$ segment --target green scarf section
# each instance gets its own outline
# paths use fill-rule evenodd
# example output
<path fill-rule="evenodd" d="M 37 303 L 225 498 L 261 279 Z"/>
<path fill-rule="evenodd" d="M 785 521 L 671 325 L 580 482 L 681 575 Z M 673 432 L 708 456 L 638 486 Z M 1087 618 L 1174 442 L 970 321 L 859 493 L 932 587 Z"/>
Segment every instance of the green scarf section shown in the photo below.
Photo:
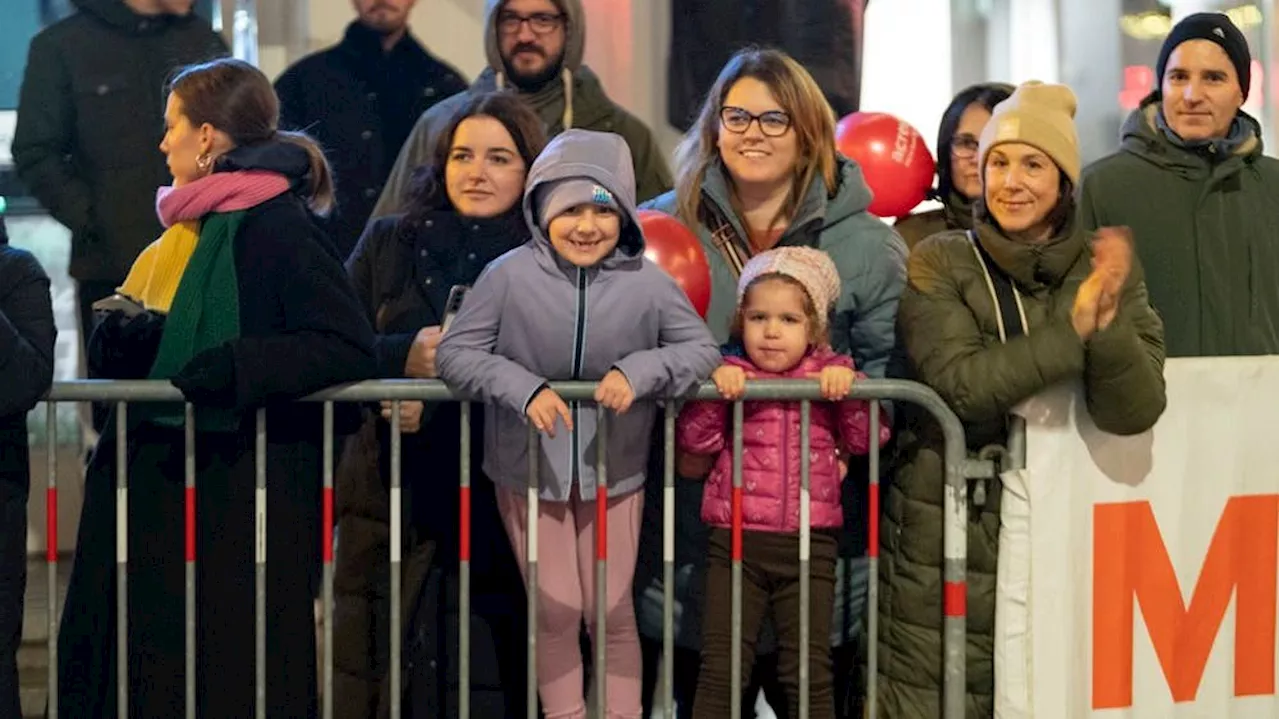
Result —
<path fill-rule="evenodd" d="M 148 379 L 169 379 L 178 374 L 192 358 L 202 352 L 239 337 L 240 331 L 238 282 L 234 262 L 234 239 L 245 212 L 210 213 L 202 219 L 198 243 L 183 273 L 164 327 L 157 355 Z M 234 431 L 240 427 L 240 415 L 228 410 L 202 407 L 195 411 L 196 429 L 202 431 Z M 184 421 L 183 407 L 167 404 L 140 405 L 146 419 L 163 426 L 181 427 Z"/>

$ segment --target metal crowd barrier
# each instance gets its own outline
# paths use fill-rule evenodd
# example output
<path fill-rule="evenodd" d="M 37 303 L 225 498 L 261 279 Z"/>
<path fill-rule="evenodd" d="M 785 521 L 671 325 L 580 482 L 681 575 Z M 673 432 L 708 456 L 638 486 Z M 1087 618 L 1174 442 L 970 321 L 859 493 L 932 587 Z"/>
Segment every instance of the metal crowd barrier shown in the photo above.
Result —
<path fill-rule="evenodd" d="M 390 516 L 390 712 L 392 719 L 401 717 L 401 455 L 399 402 L 461 402 L 461 496 L 460 617 L 470 615 L 470 404 L 439 381 L 378 379 L 325 390 L 301 401 L 323 402 L 323 513 L 322 540 L 324 620 L 322 678 L 322 717 L 333 718 L 333 403 L 391 401 Z M 167 382 L 82 380 L 55 383 L 47 397 L 47 547 L 49 606 L 49 718 L 57 719 L 57 483 L 55 406 L 61 402 L 112 402 L 116 405 L 117 569 L 117 699 L 119 719 L 128 716 L 127 577 L 128 475 L 125 418 L 129 403 L 181 402 L 181 393 Z M 931 413 L 940 424 L 945 438 L 944 557 L 944 717 L 958 719 L 965 715 L 965 598 L 967 477 L 992 476 L 991 463 L 967 459 L 962 424 L 934 391 L 919 383 L 897 380 L 865 380 L 854 385 L 849 398 L 914 403 Z M 743 400 L 799 400 L 802 408 L 801 443 L 809 444 L 811 402 L 821 400 L 818 383 L 811 380 L 754 380 L 733 408 L 731 717 L 741 718 L 742 486 Z M 663 404 L 664 444 L 662 553 L 664 597 L 662 712 L 674 718 L 673 629 L 675 562 L 674 518 L 676 401 Z M 265 719 L 266 475 L 266 409 L 256 410 L 255 473 L 255 684 L 256 718 Z M 185 717 L 195 718 L 195 454 L 194 407 L 185 404 Z M 867 692 L 869 716 L 876 717 L 879 485 L 879 452 L 870 452 Z M 529 719 L 537 719 L 538 701 L 536 673 L 538 452 L 530 451 L 528 499 L 528 669 L 526 682 Z M 809 452 L 802 452 L 801 476 L 799 718 L 808 717 L 809 558 L 811 537 L 809 525 Z M 596 637 L 603 642 L 607 608 L 606 491 L 596 491 Z M 470 717 L 470 622 L 459 622 L 459 718 Z M 598 409 L 597 487 L 607 487 L 607 412 Z M 566 402 L 593 400 L 593 382 L 557 382 L 550 385 Z M 605 651 L 594 651 L 596 717 L 605 717 Z M 871 401 L 871 447 L 876 447 L 881 419 L 879 402 Z M 720 400 L 714 385 L 707 381 L 690 399 Z M 536 448 L 537 432 L 530 426 L 529 447 Z"/>

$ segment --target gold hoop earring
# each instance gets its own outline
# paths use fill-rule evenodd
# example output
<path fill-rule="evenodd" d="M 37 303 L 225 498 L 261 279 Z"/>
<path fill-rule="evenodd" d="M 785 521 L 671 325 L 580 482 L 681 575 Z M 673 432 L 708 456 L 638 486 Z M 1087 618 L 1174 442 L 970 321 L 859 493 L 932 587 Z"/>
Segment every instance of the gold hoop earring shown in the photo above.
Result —
<path fill-rule="evenodd" d="M 203 153 L 197 157 L 196 161 L 197 169 L 202 172 L 207 172 L 210 170 L 212 163 L 212 157 L 207 153 Z"/>

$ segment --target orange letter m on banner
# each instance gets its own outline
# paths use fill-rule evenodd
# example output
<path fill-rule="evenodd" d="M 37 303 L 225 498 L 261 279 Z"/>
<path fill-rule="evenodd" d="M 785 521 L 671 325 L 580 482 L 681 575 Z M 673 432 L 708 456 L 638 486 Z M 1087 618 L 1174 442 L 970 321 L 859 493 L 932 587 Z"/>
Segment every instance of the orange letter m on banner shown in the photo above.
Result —
<path fill-rule="evenodd" d="M 1093 709 L 1128 708 L 1133 702 L 1134 597 L 1140 607 L 1157 658 L 1176 702 L 1193 701 L 1234 590 L 1236 598 L 1236 623 L 1234 635 L 1234 696 L 1275 694 L 1277 607 L 1277 494 L 1230 497 L 1216 527 L 1188 607 L 1184 602 L 1175 571 L 1148 501 L 1098 504 L 1094 507 L 1092 669 Z"/>

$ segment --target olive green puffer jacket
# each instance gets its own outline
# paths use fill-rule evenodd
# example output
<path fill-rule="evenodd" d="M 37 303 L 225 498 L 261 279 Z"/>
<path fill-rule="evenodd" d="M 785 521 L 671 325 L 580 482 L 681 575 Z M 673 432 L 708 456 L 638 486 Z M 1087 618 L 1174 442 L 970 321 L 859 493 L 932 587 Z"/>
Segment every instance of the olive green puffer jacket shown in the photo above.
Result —
<path fill-rule="evenodd" d="M 1043 245 L 1014 242 L 989 225 L 979 223 L 975 230 L 984 249 L 1013 282 L 1022 299 L 1028 333 L 1001 343 L 995 303 L 968 233 L 955 231 L 934 235 L 916 247 L 908 262 L 908 286 L 901 300 L 897 327 L 914 377 L 936 390 L 963 422 L 970 454 L 987 444 L 1005 442 L 1006 415 L 1017 403 L 1061 381 L 1083 380 L 1089 412 L 1100 429 L 1118 434 L 1135 434 L 1150 429 L 1165 408 L 1163 328 L 1149 304 L 1140 268 L 1136 266 L 1126 287 L 1118 317 L 1110 327 L 1083 343 L 1071 326 L 1070 313 L 1077 289 L 1091 271 L 1088 231 L 1074 225 Z M 942 622 L 943 444 L 940 427 L 922 412 L 904 409 L 896 476 L 886 495 L 881 543 L 878 649 L 880 716 L 901 719 L 940 717 L 943 668 Z M 993 709 L 993 644 L 996 561 L 1001 487 L 998 481 L 988 486 L 984 504 L 971 503 L 968 537 L 967 613 L 967 717 L 990 717 Z"/>

